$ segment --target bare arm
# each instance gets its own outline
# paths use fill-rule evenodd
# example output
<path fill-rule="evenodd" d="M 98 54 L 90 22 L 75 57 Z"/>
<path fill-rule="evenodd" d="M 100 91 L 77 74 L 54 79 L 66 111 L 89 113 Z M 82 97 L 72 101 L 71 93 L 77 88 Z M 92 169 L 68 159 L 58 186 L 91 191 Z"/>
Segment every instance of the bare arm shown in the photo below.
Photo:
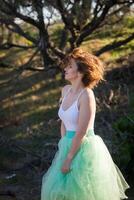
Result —
<path fill-rule="evenodd" d="M 61 133 L 61 137 L 63 137 L 65 134 L 66 130 L 63 122 L 61 120 L 61 125 L 60 129 Z"/>
<path fill-rule="evenodd" d="M 75 136 L 74 137 L 72 141 L 72 144 L 69 152 L 67 156 L 67 159 L 72 160 L 75 155 L 77 152 L 81 144 L 83 138 L 86 132 L 89 122 L 91 119 L 91 115 L 93 114 L 94 110 L 93 101 L 94 103 L 94 96 L 93 91 L 87 91 L 81 96 L 80 107 L 79 114 L 78 125 Z"/>
<path fill-rule="evenodd" d="M 64 96 L 70 86 L 71 85 L 67 85 L 63 87 L 61 93 L 61 98 L 59 99 L 63 99 Z M 60 129 L 61 133 L 61 137 L 63 137 L 65 135 L 66 129 L 64 124 L 62 120 L 61 122 L 61 126 Z"/>

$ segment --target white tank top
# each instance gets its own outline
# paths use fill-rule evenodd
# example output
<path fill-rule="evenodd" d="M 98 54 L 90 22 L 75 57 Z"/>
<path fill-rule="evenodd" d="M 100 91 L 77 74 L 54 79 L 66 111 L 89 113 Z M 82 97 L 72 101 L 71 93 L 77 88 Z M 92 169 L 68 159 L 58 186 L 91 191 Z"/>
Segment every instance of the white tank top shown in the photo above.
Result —
<path fill-rule="evenodd" d="M 78 116 L 79 112 L 78 107 L 78 103 L 77 103 L 80 96 L 85 89 L 86 88 L 82 89 L 77 98 L 72 104 L 70 107 L 65 110 L 64 110 L 62 106 L 63 106 L 63 102 L 65 99 L 65 98 L 70 91 L 71 87 L 68 90 L 68 91 L 64 96 L 62 100 L 62 102 L 58 111 L 58 115 L 63 122 L 67 131 L 68 130 L 76 131 L 77 126 L 78 122 Z"/>

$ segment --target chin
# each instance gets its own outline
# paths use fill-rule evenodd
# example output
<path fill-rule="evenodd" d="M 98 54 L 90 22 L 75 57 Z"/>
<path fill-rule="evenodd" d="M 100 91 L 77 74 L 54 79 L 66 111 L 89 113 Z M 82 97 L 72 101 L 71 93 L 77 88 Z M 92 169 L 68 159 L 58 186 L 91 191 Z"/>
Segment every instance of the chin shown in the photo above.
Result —
<path fill-rule="evenodd" d="M 67 76 L 63 77 L 67 80 L 70 80 Z"/>
<path fill-rule="evenodd" d="M 64 77 L 64 78 L 69 81 L 71 81 L 75 79 L 67 76 Z"/>

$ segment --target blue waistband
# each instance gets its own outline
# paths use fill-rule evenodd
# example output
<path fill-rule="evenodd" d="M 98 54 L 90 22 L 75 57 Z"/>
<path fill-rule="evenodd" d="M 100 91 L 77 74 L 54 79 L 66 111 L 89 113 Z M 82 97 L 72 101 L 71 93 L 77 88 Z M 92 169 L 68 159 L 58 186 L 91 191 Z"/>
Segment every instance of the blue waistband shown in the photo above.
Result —
<path fill-rule="evenodd" d="M 77 131 L 71 130 L 66 130 L 65 135 L 65 137 L 69 138 L 73 138 L 76 132 Z M 95 129 L 89 129 L 87 130 L 85 135 L 87 136 L 91 136 L 95 135 L 94 130 Z"/>

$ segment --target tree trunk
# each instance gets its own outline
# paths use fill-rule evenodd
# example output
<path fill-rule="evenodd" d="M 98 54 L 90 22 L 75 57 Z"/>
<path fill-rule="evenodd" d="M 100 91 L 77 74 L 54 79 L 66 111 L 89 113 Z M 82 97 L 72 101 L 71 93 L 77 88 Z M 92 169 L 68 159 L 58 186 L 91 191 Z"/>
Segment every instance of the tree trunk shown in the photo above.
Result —
<path fill-rule="evenodd" d="M 46 41 L 47 41 L 47 40 L 43 31 L 41 29 L 40 32 L 40 42 L 39 46 L 43 61 L 44 67 L 46 69 L 50 68 L 49 67 L 49 65 L 53 64 L 54 62 L 47 51 L 48 47 L 48 45 Z"/>

